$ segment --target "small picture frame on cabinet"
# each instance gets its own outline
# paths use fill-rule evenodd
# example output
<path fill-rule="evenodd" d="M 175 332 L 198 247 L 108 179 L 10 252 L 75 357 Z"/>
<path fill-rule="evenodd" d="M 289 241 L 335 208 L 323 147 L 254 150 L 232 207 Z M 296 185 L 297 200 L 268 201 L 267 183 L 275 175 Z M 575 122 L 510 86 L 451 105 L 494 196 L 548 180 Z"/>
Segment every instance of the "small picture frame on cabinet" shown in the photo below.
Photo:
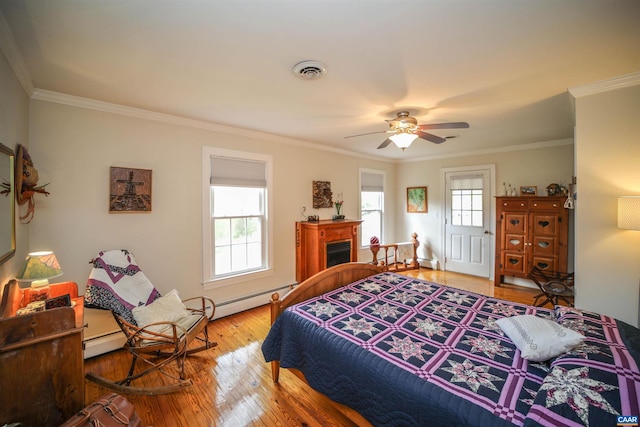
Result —
<path fill-rule="evenodd" d="M 521 186 L 520 189 L 520 196 L 536 196 L 537 194 L 537 186 Z"/>

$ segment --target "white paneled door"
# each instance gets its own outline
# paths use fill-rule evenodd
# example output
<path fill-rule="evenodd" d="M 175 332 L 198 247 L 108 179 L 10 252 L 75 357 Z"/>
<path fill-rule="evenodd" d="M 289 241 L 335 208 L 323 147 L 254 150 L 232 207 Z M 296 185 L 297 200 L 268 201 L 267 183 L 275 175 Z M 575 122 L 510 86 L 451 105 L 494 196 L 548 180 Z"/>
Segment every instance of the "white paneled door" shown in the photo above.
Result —
<path fill-rule="evenodd" d="M 472 168 L 463 170 L 459 169 L 445 171 L 445 266 L 445 270 L 489 278 L 492 270 L 492 251 L 493 235 L 491 229 L 492 211 L 491 207 L 492 195 L 492 167 L 478 169 Z"/>

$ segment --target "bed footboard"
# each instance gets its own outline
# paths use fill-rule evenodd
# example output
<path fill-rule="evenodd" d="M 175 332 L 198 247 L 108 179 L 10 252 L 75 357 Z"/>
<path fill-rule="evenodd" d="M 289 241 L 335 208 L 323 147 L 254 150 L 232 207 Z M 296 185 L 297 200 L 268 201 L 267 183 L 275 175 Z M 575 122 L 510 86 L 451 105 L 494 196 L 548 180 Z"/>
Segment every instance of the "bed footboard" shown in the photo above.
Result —
<path fill-rule="evenodd" d="M 344 263 L 332 267 L 322 271 L 307 279 L 301 283 L 288 293 L 281 299 L 278 293 L 272 294 L 270 305 L 271 307 L 271 325 L 275 322 L 277 318 L 287 307 L 338 288 L 361 279 L 377 274 L 384 271 L 383 267 L 366 263 Z M 272 373 L 272 378 L 274 382 L 278 382 L 280 365 L 279 361 L 271 361 Z"/>

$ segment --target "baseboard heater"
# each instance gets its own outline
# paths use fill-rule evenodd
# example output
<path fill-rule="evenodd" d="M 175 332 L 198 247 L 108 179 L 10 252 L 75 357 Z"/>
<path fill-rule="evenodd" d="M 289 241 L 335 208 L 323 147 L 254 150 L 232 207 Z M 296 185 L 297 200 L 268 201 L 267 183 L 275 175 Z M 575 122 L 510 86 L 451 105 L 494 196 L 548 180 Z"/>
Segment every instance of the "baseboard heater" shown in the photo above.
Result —
<path fill-rule="evenodd" d="M 83 336 L 84 359 L 85 359 L 109 352 L 123 347 L 126 339 L 120 328 L 113 317 L 112 311 L 85 307 L 84 312 L 84 318 L 85 328 Z"/>
<path fill-rule="evenodd" d="M 84 348 L 84 359 L 89 358 L 122 348 L 127 339 L 124 336 L 109 310 L 89 309 L 85 308 L 85 323 L 86 325 L 83 344 Z M 291 290 L 295 284 L 283 286 L 249 295 L 226 301 L 216 303 L 216 311 L 214 319 L 228 316 L 243 311 L 264 305 L 270 303 L 272 293 L 279 292 L 281 297 Z"/>
<path fill-rule="evenodd" d="M 241 297 L 231 300 L 216 303 L 216 313 L 215 318 L 223 317 L 267 304 L 271 301 L 271 295 L 276 292 L 279 292 L 281 298 L 295 286 L 294 284 L 283 286 L 269 290 Z"/>

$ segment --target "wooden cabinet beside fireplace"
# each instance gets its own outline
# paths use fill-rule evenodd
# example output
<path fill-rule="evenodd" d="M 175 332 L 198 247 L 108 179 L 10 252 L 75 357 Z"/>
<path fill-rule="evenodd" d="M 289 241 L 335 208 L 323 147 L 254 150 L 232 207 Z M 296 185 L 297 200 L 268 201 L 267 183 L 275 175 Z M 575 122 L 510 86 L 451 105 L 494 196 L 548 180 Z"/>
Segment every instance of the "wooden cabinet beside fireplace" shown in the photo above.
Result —
<path fill-rule="evenodd" d="M 358 227 L 362 220 L 322 220 L 313 222 L 304 221 L 296 223 L 296 282 L 300 282 L 332 265 L 327 265 L 327 248 L 333 246 L 342 251 L 348 242 L 349 246 L 349 257 L 339 262 L 356 262 L 358 250 Z"/>
<path fill-rule="evenodd" d="M 564 208 L 565 197 L 497 197 L 496 208 L 496 252 L 494 285 L 500 286 L 506 276 L 526 278 L 530 269 L 535 266 L 542 270 L 567 272 L 568 252 L 568 234 L 569 210 Z"/>

